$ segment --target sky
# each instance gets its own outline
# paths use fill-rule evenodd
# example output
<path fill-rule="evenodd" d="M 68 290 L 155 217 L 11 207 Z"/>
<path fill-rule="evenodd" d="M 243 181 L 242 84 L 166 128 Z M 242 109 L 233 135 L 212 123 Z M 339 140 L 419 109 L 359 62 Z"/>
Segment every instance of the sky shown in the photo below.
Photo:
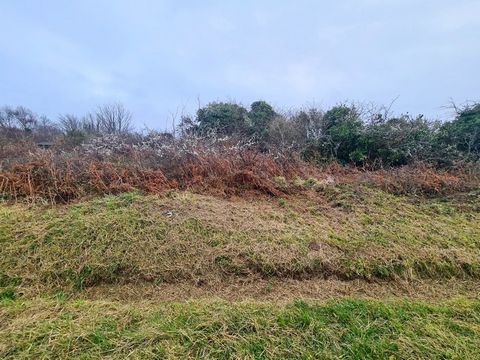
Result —
<path fill-rule="evenodd" d="M 480 0 L 343 0 L 339 1 L 275 0 L 188 1 L 56 0 L 0 0 L 0 105 L 23 105 L 54 120 L 61 114 L 70 113 L 81 115 L 104 103 L 121 102 L 131 111 L 138 128 L 167 129 L 184 113 L 194 113 L 198 107 L 213 101 L 233 101 L 247 105 L 256 100 L 266 100 L 279 110 L 315 105 L 325 109 L 341 101 L 370 102 L 389 105 L 396 98 L 392 108 L 395 113 L 425 114 L 428 118 L 444 118 L 449 116 L 447 107 L 451 100 L 461 103 L 480 99 Z"/>

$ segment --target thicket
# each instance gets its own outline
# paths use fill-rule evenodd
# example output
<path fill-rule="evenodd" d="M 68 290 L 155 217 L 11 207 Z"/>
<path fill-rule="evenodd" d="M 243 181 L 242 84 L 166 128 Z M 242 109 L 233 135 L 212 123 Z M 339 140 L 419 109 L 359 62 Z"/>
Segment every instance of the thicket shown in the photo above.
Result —
<path fill-rule="evenodd" d="M 390 115 L 388 109 L 344 104 L 337 105 L 327 111 L 312 108 L 287 114 L 279 114 L 268 104 L 262 101 L 253 102 L 249 111 L 237 104 L 225 103 L 212 103 L 199 110 L 195 118 L 184 118 L 181 127 L 190 133 L 205 134 L 219 134 L 252 139 L 264 151 L 295 151 L 305 159 L 324 162 L 335 161 L 345 164 L 366 165 L 378 167 L 400 166 L 420 161 L 428 162 L 437 166 L 448 165 L 456 161 L 478 161 L 480 154 L 480 104 L 472 104 L 457 108 L 453 119 L 444 123 L 425 119 L 423 115 L 414 116 L 407 114 L 396 116 Z"/>
<path fill-rule="evenodd" d="M 472 188 L 480 183 L 480 104 L 471 104 L 458 108 L 450 121 L 443 122 L 426 120 L 423 116 L 391 115 L 388 108 L 340 104 L 326 111 L 317 108 L 281 113 L 264 101 L 255 101 L 248 109 L 239 104 L 215 102 L 199 109 L 195 116 L 183 116 L 172 133 L 152 131 L 141 133 L 134 130 L 131 113 L 120 104 L 105 105 L 84 116 L 63 115 L 55 122 L 22 107 L 0 109 L 0 197 L 17 199 L 22 197 L 41 196 L 56 201 L 67 201 L 94 193 L 112 193 L 137 189 L 153 193 L 168 188 L 194 188 L 204 191 L 220 191 L 257 190 L 274 196 L 289 191 L 304 180 L 312 179 L 311 184 L 334 182 L 339 183 L 358 181 L 379 186 L 394 193 L 431 193 Z"/>
<path fill-rule="evenodd" d="M 442 166 L 461 161 L 478 161 L 480 157 L 480 103 L 474 103 L 454 108 L 455 114 L 450 121 L 442 122 L 425 119 L 423 115 L 413 116 L 407 113 L 397 116 L 391 115 L 387 108 L 352 104 L 339 104 L 326 111 L 314 107 L 286 113 L 275 111 L 271 105 L 264 101 L 257 101 L 252 103 L 249 109 L 235 103 L 214 102 L 198 109 L 196 116 L 182 116 L 178 127 L 171 133 L 163 133 L 164 139 L 194 137 L 200 138 L 230 138 L 263 152 L 290 154 L 294 153 L 306 160 L 320 162 L 336 161 L 345 164 L 380 167 L 400 166 L 420 161 Z M 23 107 L 0 109 L 0 145 L 2 149 L 13 142 L 30 141 L 54 143 L 58 146 L 73 147 L 88 144 L 105 135 L 123 135 L 123 141 L 140 142 L 150 139 L 155 132 L 140 134 L 133 129 L 131 113 L 120 104 L 112 104 L 99 107 L 93 112 L 81 117 L 70 114 L 62 115 L 54 122 Z"/>

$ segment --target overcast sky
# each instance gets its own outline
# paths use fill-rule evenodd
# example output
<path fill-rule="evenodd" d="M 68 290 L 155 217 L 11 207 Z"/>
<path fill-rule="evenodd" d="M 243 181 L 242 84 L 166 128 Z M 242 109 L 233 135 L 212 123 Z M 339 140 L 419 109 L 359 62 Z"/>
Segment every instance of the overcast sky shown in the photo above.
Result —
<path fill-rule="evenodd" d="M 193 112 L 201 104 L 216 100 L 233 100 L 248 105 L 256 99 L 266 100 L 278 108 L 298 107 L 314 103 L 325 108 L 342 100 L 371 101 L 384 104 L 399 96 L 394 106 L 395 112 L 423 113 L 430 117 L 442 117 L 451 98 L 458 102 L 480 99 L 480 0 L 379 0 L 305 1 L 293 0 L 221 1 L 71 0 L 0 0 L 0 105 L 24 105 L 53 119 L 63 112 L 82 114 L 102 103 L 120 101 L 133 112 L 137 125 L 162 129 L 170 125 L 172 115 L 183 110 Z"/>

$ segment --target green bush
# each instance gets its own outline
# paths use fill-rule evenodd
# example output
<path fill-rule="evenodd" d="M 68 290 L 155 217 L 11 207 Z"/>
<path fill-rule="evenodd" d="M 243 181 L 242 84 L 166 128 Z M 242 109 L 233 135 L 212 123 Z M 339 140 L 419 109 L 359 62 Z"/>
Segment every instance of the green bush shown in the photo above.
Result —
<path fill-rule="evenodd" d="M 251 126 L 252 134 L 256 136 L 261 142 L 267 140 L 269 127 L 276 114 L 274 110 L 271 105 L 264 101 L 256 101 L 251 104 L 250 109 L 248 116 L 251 122 Z"/>
<path fill-rule="evenodd" d="M 435 123 L 431 123 L 425 120 L 421 115 L 417 117 L 412 117 L 408 115 L 403 115 L 399 117 L 388 119 L 380 118 L 377 122 L 367 125 L 361 137 L 360 143 L 360 147 L 365 160 L 372 162 L 379 162 L 383 165 L 390 166 L 399 166 L 414 162 L 416 160 L 426 159 L 430 156 L 436 129 Z"/>
<path fill-rule="evenodd" d="M 245 133 L 248 131 L 249 125 L 248 113 L 246 109 L 238 104 L 218 102 L 213 102 L 197 111 L 197 120 L 200 132 L 204 134 L 213 133 L 224 135 L 231 135 Z"/>
<path fill-rule="evenodd" d="M 439 145 L 446 149 L 450 149 L 450 153 L 448 155 L 456 154 L 457 157 L 460 152 L 466 159 L 478 160 L 480 157 L 480 103 L 469 106 L 465 106 L 463 109 L 459 110 L 456 117 L 453 121 L 445 123 L 442 127 L 440 131 L 438 142 Z"/>

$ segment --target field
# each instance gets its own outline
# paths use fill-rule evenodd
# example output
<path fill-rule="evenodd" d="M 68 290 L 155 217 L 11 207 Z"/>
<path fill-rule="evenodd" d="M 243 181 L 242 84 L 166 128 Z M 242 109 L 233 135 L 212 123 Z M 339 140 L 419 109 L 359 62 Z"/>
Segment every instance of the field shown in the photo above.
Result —
<path fill-rule="evenodd" d="M 327 185 L 311 180 L 303 181 L 301 190 L 278 196 L 248 192 L 241 195 L 220 196 L 177 189 L 151 194 L 136 191 L 83 199 L 67 204 L 52 205 L 43 199 L 0 204 L 0 264 L 1 308 L 0 353 L 2 358 L 119 358 L 399 358 L 479 358 L 480 305 L 478 301 L 480 269 L 480 195 L 479 189 L 432 196 L 395 194 L 377 186 L 356 182 Z"/>
<path fill-rule="evenodd" d="M 0 1 L 0 165 L 0 359 L 324 359 L 359 360 L 480 359 L 480 119 L 479 76 L 480 0 L 440 1 L 215 1 Z"/>

